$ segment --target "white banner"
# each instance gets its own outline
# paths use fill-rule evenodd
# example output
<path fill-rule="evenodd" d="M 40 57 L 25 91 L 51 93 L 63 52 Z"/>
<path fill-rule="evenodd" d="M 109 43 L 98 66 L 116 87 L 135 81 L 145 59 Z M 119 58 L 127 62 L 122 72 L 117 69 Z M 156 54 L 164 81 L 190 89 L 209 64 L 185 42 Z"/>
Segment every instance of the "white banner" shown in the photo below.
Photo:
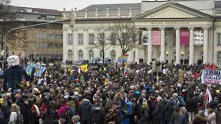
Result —
<path fill-rule="evenodd" d="M 195 30 L 194 33 L 194 45 L 203 45 L 204 39 L 203 31 L 201 30 Z"/>
<path fill-rule="evenodd" d="M 148 38 L 149 34 L 148 35 L 148 31 L 142 31 L 142 37 L 143 45 L 148 45 L 148 40 L 149 42 Z"/>

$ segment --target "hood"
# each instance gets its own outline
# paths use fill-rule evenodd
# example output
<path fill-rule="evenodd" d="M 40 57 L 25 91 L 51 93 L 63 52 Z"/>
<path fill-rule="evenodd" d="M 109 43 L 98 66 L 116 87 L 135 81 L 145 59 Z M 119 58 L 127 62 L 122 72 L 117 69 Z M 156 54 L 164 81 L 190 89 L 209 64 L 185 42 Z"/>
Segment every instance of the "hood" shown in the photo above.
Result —
<path fill-rule="evenodd" d="M 61 107 L 63 107 L 67 106 L 68 108 L 68 104 L 64 103 L 66 104 L 61 104 Z"/>

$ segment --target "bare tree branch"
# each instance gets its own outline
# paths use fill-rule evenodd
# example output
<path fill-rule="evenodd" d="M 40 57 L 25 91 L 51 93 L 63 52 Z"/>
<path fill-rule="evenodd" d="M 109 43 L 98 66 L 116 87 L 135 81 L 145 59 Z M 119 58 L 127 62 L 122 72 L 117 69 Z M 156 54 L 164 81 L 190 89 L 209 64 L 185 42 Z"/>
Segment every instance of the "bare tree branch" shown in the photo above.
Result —
<path fill-rule="evenodd" d="M 119 44 L 123 55 L 127 53 L 136 47 L 137 41 L 139 40 L 138 38 L 139 34 L 139 30 L 136 28 L 134 23 L 125 23 L 119 22 L 113 25 L 110 25 L 109 27 L 111 34 L 110 38 L 109 38 L 111 42 L 111 44 L 115 45 L 118 44 Z"/>

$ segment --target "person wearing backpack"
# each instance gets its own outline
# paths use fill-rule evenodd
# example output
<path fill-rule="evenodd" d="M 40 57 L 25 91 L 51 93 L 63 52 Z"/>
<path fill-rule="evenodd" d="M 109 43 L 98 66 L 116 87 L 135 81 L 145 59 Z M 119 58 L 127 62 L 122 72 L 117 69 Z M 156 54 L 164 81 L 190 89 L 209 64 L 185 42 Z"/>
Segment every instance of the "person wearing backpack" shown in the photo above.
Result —
<path fill-rule="evenodd" d="M 58 112 L 58 116 L 60 117 L 60 116 L 68 111 L 70 107 L 68 106 L 67 101 L 66 99 L 62 99 L 61 102 L 61 106 Z"/>
<path fill-rule="evenodd" d="M 79 110 L 79 116 L 80 114 L 82 124 L 90 124 L 90 114 L 92 109 L 92 105 L 90 101 L 87 99 L 83 99 L 80 105 Z"/>
<path fill-rule="evenodd" d="M 95 103 L 95 105 L 93 107 L 90 115 L 91 119 L 91 124 L 104 124 L 105 122 L 105 114 L 104 110 L 100 105 L 99 103 Z"/>

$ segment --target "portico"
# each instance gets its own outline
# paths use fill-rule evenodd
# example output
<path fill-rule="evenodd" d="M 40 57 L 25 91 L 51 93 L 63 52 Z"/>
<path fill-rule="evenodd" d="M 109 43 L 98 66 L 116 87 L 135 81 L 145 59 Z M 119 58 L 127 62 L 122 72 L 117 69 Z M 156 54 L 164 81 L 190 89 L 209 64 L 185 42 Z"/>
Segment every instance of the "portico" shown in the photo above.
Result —
<path fill-rule="evenodd" d="M 212 52 L 208 51 L 208 47 L 212 47 L 212 42 L 209 42 L 210 37 L 214 37 L 208 34 L 212 32 L 212 24 L 213 19 L 208 15 L 206 14 L 181 5 L 176 3 L 167 3 L 150 11 L 148 11 L 143 13 L 137 16 L 133 19 L 135 22 L 137 27 L 143 29 L 145 28 L 148 32 L 148 56 L 147 62 L 150 63 L 154 59 L 159 59 L 163 61 L 167 60 L 170 64 L 172 62 L 177 64 L 184 60 L 184 59 L 189 61 L 187 62 L 191 65 L 195 63 L 200 59 L 202 59 L 203 63 L 211 63 L 212 58 Z M 156 31 L 160 32 L 160 36 L 158 37 L 153 33 Z M 159 44 L 156 44 L 157 40 L 159 40 Z M 201 34 L 199 37 L 197 33 Z"/>

